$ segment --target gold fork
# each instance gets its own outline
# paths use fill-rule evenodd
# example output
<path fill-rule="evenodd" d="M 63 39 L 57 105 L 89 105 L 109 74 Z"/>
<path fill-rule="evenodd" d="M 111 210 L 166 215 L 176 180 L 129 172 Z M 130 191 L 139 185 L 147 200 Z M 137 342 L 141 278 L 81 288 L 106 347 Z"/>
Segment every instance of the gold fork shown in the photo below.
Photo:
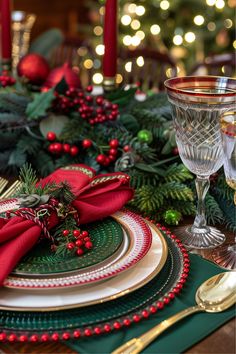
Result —
<path fill-rule="evenodd" d="M 5 178 L 1 177 L 0 178 L 0 194 L 2 192 L 8 183 L 8 182 Z"/>
<path fill-rule="evenodd" d="M 22 184 L 22 182 L 18 180 L 17 180 L 1 195 L 0 199 L 5 199 L 11 197 Z"/>

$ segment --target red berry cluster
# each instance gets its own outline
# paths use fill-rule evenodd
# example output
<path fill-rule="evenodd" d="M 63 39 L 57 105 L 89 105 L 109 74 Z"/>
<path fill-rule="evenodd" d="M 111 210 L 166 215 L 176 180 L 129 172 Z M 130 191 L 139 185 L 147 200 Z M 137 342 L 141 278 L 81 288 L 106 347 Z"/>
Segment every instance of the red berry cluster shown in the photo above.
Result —
<path fill-rule="evenodd" d="M 55 91 L 55 99 L 53 104 L 54 111 L 66 114 L 70 112 L 71 110 L 79 112 L 81 118 L 87 121 L 92 125 L 100 123 L 104 123 L 106 121 L 113 121 L 117 118 L 119 113 L 117 104 L 113 104 L 106 99 L 102 96 L 95 97 L 89 94 L 92 90 L 92 86 L 88 86 L 86 90 L 87 92 L 83 91 L 82 89 L 70 88 L 65 92 L 65 95 L 61 95 Z"/>
<path fill-rule="evenodd" d="M 62 235 L 70 240 L 72 235 L 74 241 L 70 241 L 66 243 L 66 248 L 71 251 L 75 252 L 78 256 L 82 256 L 84 254 L 85 250 L 89 250 L 93 248 L 93 244 L 90 239 L 88 231 L 82 231 L 78 229 L 72 231 L 67 230 L 63 230 Z"/>
<path fill-rule="evenodd" d="M 0 83 L 2 87 L 10 86 L 14 85 L 16 81 L 13 77 L 9 76 L 7 71 L 3 71 L 2 74 L 1 76 L 0 74 Z"/>
<path fill-rule="evenodd" d="M 60 155 L 64 153 L 66 154 L 70 154 L 72 156 L 77 156 L 79 153 L 79 148 L 75 145 L 71 145 L 67 143 L 65 143 L 55 142 L 56 138 L 56 134 L 53 132 L 48 132 L 47 135 L 47 140 L 54 143 L 51 143 L 48 147 L 48 151 L 53 154 L 58 155 Z M 84 139 L 82 142 L 82 147 L 85 149 L 87 149 L 91 147 L 92 145 L 92 141 L 89 139 Z"/>
<path fill-rule="evenodd" d="M 107 166 L 111 163 L 115 161 L 116 161 L 118 153 L 118 149 L 119 143 L 118 139 L 113 139 L 109 141 L 109 145 L 110 147 L 108 151 L 108 154 L 100 154 L 96 157 L 96 161 L 101 165 L 103 166 Z"/>

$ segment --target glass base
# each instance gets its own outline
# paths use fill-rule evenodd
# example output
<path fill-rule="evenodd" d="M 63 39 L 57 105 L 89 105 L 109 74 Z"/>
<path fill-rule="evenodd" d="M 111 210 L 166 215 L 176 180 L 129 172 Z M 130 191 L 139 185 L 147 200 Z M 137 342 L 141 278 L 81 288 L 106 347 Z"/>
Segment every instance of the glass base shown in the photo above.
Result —
<path fill-rule="evenodd" d="M 215 263 L 222 267 L 226 269 L 236 270 L 236 244 L 228 245 L 230 244 L 226 245 L 225 245 L 213 251 L 211 255 Z"/>
<path fill-rule="evenodd" d="M 219 230 L 213 227 L 207 227 L 203 229 L 195 229 L 195 232 L 192 231 L 192 224 L 191 226 L 175 228 L 174 233 L 181 241 L 186 247 L 198 249 L 207 249 L 214 248 L 221 245 L 225 240 L 225 235 Z"/>

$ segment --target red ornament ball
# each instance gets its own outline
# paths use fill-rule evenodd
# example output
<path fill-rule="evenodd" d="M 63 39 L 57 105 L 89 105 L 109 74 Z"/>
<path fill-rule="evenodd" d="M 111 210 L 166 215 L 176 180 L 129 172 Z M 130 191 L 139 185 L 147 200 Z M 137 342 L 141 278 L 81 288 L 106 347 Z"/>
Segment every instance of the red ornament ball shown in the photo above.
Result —
<path fill-rule="evenodd" d="M 67 237 L 69 234 L 69 230 L 65 229 L 65 231 L 64 229 L 62 233 L 63 235 L 63 236 Z"/>
<path fill-rule="evenodd" d="M 76 252 L 76 253 L 78 256 L 82 256 L 84 253 L 83 249 L 79 248 L 78 248 Z"/>
<path fill-rule="evenodd" d="M 56 134 L 55 133 L 50 131 L 51 132 L 48 132 L 46 137 L 48 141 L 55 141 L 56 137 Z"/>
<path fill-rule="evenodd" d="M 44 85 L 44 88 L 51 88 L 55 86 L 63 79 L 64 79 L 69 88 L 79 88 L 81 87 L 81 83 L 78 74 L 70 67 L 68 63 L 65 63 L 63 66 L 53 69 L 50 73 Z"/>
<path fill-rule="evenodd" d="M 70 154 L 71 156 L 75 156 L 78 155 L 79 151 L 78 147 L 76 146 L 72 146 L 70 149 Z"/>
<path fill-rule="evenodd" d="M 112 139 L 111 141 L 110 139 L 109 146 L 112 148 L 117 148 L 119 146 L 119 142 L 118 139 Z"/>
<path fill-rule="evenodd" d="M 60 143 L 56 143 L 52 144 L 54 145 L 54 151 L 56 154 L 60 154 L 62 151 L 62 144 Z"/>
<path fill-rule="evenodd" d="M 80 236 L 80 230 L 75 230 L 73 231 L 73 235 L 76 239 L 77 238 Z"/>
<path fill-rule="evenodd" d="M 88 249 L 92 249 L 93 247 L 93 246 L 92 242 L 88 241 L 85 243 L 85 248 Z"/>
<path fill-rule="evenodd" d="M 70 153 L 70 145 L 66 143 L 64 144 L 63 145 L 63 151 L 66 153 Z"/>
<path fill-rule="evenodd" d="M 84 139 L 82 142 L 83 149 L 84 147 L 86 149 L 91 147 L 92 145 L 92 141 L 89 139 Z"/>
<path fill-rule="evenodd" d="M 172 151 L 173 155 L 179 155 L 179 152 L 178 147 L 174 147 Z"/>
<path fill-rule="evenodd" d="M 28 54 L 21 59 L 18 64 L 17 69 L 18 76 L 27 78 L 30 83 L 32 84 L 39 85 L 45 82 L 49 74 L 50 70 L 49 66 L 45 58 L 35 53 L 30 53 L 32 54 Z"/>
<path fill-rule="evenodd" d="M 81 234 L 83 238 L 88 237 L 89 234 L 88 231 L 82 231 L 82 233 Z"/>
<path fill-rule="evenodd" d="M 96 161 L 100 164 L 103 164 L 106 159 L 106 155 L 102 154 L 100 154 L 96 157 Z"/>

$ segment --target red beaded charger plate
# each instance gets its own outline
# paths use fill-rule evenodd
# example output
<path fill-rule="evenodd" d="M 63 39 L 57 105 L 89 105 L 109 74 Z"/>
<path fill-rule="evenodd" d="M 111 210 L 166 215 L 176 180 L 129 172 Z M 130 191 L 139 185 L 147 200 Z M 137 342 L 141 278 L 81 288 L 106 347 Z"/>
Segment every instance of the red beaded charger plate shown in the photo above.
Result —
<path fill-rule="evenodd" d="M 61 311 L 41 313 L 35 312 L 20 312 L 5 310 L 0 310 L 1 323 L 2 333 L 0 333 L 0 341 L 6 340 L 13 341 L 24 341 L 28 340 L 33 342 L 53 340 L 64 340 L 102 334 L 128 326 L 150 316 L 170 303 L 178 295 L 187 279 L 189 271 L 189 257 L 187 251 L 178 239 L 165 228 L 158 225 L 159 229 L 155 232 L 160 232 L 165 237 L 169 251 L 167 260 L 160 273 L 144 286 L 133 292 L 115 300 L 102 304 Z M 151 225 L 152 231 L 156 227 Z"/>

